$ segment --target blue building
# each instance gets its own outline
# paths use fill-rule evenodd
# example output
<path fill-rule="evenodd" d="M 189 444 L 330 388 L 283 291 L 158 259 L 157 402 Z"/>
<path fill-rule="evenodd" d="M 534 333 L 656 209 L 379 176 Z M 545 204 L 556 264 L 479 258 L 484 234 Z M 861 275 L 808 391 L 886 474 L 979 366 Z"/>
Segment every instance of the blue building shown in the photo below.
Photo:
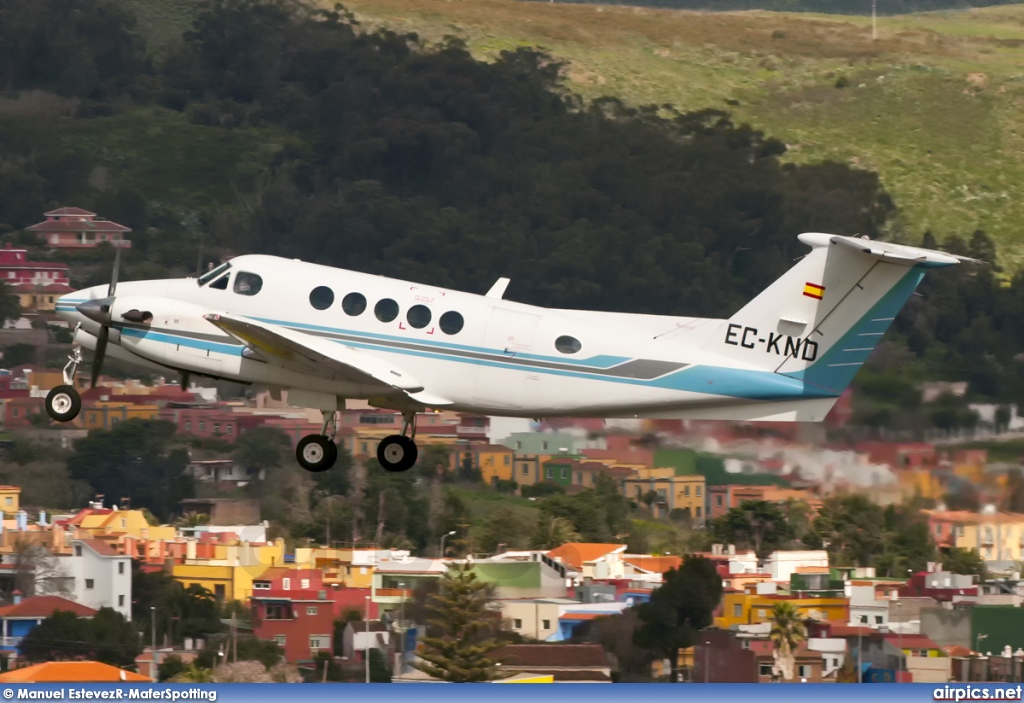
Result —
<path fill-rule="evenodd" d="M 56 596 L 38 596 L 22 599 L 20 592 L 14 591 L 14 604 L 0 608 L 0 625 L 2 636 L 0 643 L 0 651 L 19 651 L 18 646 L 24 636 L 56 611 L 70 611 L 81 617 L 93 617 L 97 611 L 67 599 Z"/>

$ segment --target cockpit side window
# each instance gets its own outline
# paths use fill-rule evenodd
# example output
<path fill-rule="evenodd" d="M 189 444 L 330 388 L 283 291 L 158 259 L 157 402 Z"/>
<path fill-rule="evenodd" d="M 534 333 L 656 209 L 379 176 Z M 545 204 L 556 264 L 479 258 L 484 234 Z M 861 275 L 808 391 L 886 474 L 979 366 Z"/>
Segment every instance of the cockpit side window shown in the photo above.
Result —
<path fill-rule="evenodd" d="M 231 263 L 226 262 L 202 275 L 197 281 L 199 286 L 203 286 L 212 280 L 213 280 L 231 268 Z"/>
<path fill-rule="evenodd" d="M 212 289 L 226 290 L 228 285 L 230 274 L 228 274 L 217 280 L 208 287 Z"/>
<path fill-rule="evenodd" d="M 249 296 L 253 296 L 260 292 L 263 283 L 262 279 L 259 275 L 248 272 L 241 271 L 236 274 L 233 289 L 235 293 Z"/>

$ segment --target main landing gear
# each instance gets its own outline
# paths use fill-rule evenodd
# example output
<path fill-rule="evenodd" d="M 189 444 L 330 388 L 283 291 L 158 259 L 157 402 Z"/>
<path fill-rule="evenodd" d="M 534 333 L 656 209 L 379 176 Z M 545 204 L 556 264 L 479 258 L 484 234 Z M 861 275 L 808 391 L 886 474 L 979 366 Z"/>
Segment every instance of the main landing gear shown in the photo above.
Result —
<path fill-rule="evenodd" d="M 330 469 L 336 462 L 338 455 L 338 450 L 334 440 L 337 427 L 336 413 L 332 411 L 323 411 L 323 424 L 320 434 L 304 436 L 299 442 L 296 449 L 296 458 L 301 467 L 311 472 L 321 472 Z"/>
<path fill-rule="evenodd" d="M 405 422 L 403 427 L 402 434 L 385 437 L 378 445 L 377 452 L 378 461 L 384 469 L 390 472 L 405 472 L 415 464 L 418 457 L 418 450 L 414 440 L 415 434 L 415 424 L 416 416 L 414 412 L 404 415 Z"/>
<path fill-rule="evenodd" d="M 78 392 L 74 387 L 74 381 L 78 367 L 82 362 L 81 347 L 75 346 L 69 356 L 69 360 L 63 370 L 64 385 L 59 385 L 50 390 L 45 401 L 45 409 L 48 415 L 55 421 L 64 423 L 75 419 L 81 411 L 81 398 Z"/>

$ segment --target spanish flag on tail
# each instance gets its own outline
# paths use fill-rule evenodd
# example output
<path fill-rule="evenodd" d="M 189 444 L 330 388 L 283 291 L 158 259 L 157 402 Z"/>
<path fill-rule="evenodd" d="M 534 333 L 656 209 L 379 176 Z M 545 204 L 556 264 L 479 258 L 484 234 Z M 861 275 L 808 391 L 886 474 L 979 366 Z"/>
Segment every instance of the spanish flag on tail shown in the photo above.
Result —
<path fill-rule="evenodd" d="M 808 282 L 806 283 L 803 291 L 803 295 L 813 298 L 817 300 L 822 300 L 825 290 L 823 286 Z"/>

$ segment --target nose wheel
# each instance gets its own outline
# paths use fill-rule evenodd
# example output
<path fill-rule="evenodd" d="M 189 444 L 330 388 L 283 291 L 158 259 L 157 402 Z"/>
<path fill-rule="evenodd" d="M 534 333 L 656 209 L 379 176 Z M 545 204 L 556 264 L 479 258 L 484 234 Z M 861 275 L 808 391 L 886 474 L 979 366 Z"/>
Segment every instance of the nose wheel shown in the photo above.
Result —
<path fill-rule="evenodd" d="M 405 415 L 405 421 L 402 434 L 385 437 L 377 446 L 377 458 L 382 467 L 389 472 L 405 472 L 414 466 L 418 457 L 418 449 L 414 440 L 415 434 L 415 413 Z"/>
<path fill-rule="evenodd" d="M 57 386 L 50 390 L 45 400 L 45 409 L 50 418 L 58 422 L 68 422 L 76 418 L 81 410 L 81 396 L 74 387 L 74 381 L 78 367 L 82 362 L 81 348 L 74 345 L 69 360 L 63 370 L 63 376 L 64 384 Z"/>

